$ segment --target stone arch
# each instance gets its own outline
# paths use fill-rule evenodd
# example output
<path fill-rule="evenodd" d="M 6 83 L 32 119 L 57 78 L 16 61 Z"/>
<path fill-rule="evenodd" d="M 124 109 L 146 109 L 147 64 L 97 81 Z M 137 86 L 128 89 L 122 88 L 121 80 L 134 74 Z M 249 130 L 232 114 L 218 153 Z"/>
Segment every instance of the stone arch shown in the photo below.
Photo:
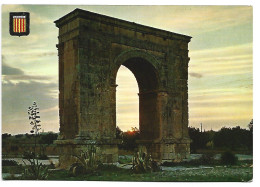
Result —
<path fill-rule="evenodd" d="M 153 159 L 160 161 L 170 161 L 179 160 L 189 156 L 188 115 L 188 47 L 191 37 L 141 25 L 110 17 L 97 14 L 87 11 L 77 9 L 54 22 L 59 29 L 59 42 L 57 46 L 59 59 L 59 101 L 60 135 L 56 142 L 60 150 L 60 164 L 69 166 L 72 155 L 80 149 L 84 149 L 90 145 L 98 146 L 97 153 L 103 162 L 111 163 L 118 160 L 118 146 L 120 142 L 116 138 L 115 130 L 116 126 L 116 87 L 115 83 L 117 72 L 120 66 L 124 65 L 130 69 L 136 77 L 139 88 L 139 112 L 141 112 L 140 123 L 141 138 L 140 145 L 145 147 Z"/>

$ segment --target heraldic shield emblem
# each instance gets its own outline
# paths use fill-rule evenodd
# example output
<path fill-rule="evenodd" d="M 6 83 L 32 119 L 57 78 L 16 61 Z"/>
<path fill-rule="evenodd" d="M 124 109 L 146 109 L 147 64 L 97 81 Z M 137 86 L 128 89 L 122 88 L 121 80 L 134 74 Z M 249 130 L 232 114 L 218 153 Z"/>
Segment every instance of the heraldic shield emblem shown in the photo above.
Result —
<path fill-rule="evenodd" d="M 10 35 L 17 36 L 24 36 L 29 35 L 30 29 L 30 14 L 27 12 L 10 12 L 10 18 L 9 27 Z"/>

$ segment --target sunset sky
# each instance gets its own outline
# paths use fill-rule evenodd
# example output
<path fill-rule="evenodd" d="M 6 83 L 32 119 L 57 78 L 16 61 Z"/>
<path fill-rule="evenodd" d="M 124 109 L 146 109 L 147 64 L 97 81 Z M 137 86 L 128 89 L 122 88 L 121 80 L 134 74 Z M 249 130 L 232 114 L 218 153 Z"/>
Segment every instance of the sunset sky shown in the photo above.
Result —
<path fill-rule="evenodd" d="M 189 55 L 191 59 L 189 65 L 189 126 L 200 127 L 200 122 L 206 130 L 217 130 L 224 126 L 229 127 L 238 125 L 245 129 L 253 116 L 253 24 L 252 7 L 248 6 L 48 6 L 2 5 L 2 133 L 10 133 L 14 134 L 29 132 L 30 127 L 26 109 L 35 101 L 39 104 L 43 131 L 59 132 L 58 107 L 58 59 L 56 46 L 58 33 L 58 29 L 53 22 L 76 8 L 87 10 L 109 16 L 177 33 L 188 35 L 193 37 L 189 45 Z M 123 131 L 138 126 L 138 86 L 133 74 L 126 67 L 120 67 L 117 77 L 117 124 Z M 9 12 L 23 12 L 30 12 L 31 20 L 30 35 L 21 37 L 9 36 Z"/>

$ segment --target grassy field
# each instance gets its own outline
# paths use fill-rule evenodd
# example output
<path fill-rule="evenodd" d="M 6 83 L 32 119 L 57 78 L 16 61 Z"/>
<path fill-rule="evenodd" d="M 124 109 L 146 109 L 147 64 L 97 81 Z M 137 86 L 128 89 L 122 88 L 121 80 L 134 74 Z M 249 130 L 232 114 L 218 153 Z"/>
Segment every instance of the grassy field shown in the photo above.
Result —
<path fill-rule="evenodd" d="M 235 165 L 231 166 L 227 166 L 221 163 L 219 159 L 202 159 L 195 157 L 188 161 L 184 161 L 180 163 L 164 163 L 161 167 L 161 171 L 139 174 L 134 173 L 131 167 L 132 155 L 124 155 L 119 157 L 119 161 L 118 165 L 103 165 L 98 168 L 94 173 L 74 176 L 67 170 L 61 170 L 55 169 L 49 170 L 49 174 L 46 180 L 60 180 L 83 181 L 166 181 L 170 182 L 189 181 L 196 182 L 194 181 L 217 182 L 221 181 L 230 182 L 238 182 L 251 181 L 253 177 L 253 161 L 250 155 L 238 155 L 238 160 Z M 22 174 L 27 166 L 16 162 L 17 164 L 12 166 L 7 164 L 2 166 L 3 180 L 23 180 Z M 48 168 L 54 168 L 54 166 L 49 165 Z M 198 156 L 197 154 L 192 156 Z"/>
<path fill-rule="evenodd" d="M 166 167 L 170 169 L 175 169 L 174 171 L 170 171 L 166 170 L 157 172 L 138 174 L 133 173 L 131 169 L 127 169 L 119 168 L 115 166 L 103 166 L 96 171 L 95 173 L 76 176 L 72 176 L 67 170 L 58 170 L 50 171 L 49 175 L 47 180 L 59 180 L 82 181 L 166 181 L 170 182 L 191 181 L 219 182 L 217 181 L 236 182 L 241 182 L 248 181 L 252 180 L 253 176 L 253 168 L 248 165 L 240 166 L 233 166 L 229 167 L 225 166 L 217 166 L 205 168 L 195 167 L 183 167 L 180 169 L 176 169 L 176 167 Z M 19 169 L 14 167 L 8 167 L 12 169 L 13 173 L 21 173 L 22 171 L 21 166 Z M 16 177 L 10 176 L 4 179 L 7 180 L 21 180 L 21 177 Z M 7 170 L 6 168 L 3 168 L 3 172 Z"/>
<path fill-rule="evenodd" d="M 56 171 L 52 172 L 48 178 L 48 180 L 75 180 L 98 181 L 170 181 L 174 182 L 181 181 L 212 181 L 216 182 L 220 181 L 239 182 L 248 181 L 252 180 L 253 173 L 253 169 L 249 167 L 215 167 L 211 169 L 198 169 L 194 170 L 192 169 L 188 170 L 174 171 L 164 171 L 149 173 L 139 174 L 135 174 L 130 170 L 113 167 L 114 168 L 108 167 L 99 171 L 94 174 L 85 175 L 74 177 L 70 175 L 67 171 Z"/>

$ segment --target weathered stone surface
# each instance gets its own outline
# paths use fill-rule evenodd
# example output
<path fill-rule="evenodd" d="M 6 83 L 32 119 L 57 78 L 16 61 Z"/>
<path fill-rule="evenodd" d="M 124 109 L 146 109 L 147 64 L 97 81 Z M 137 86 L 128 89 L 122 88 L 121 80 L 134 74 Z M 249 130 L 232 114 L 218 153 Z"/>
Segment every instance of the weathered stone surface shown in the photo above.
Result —
<path fill-rule="evenodd" d="M 178 157 L 185 157 L 189 155 L 188 114 L 188 64 L 189 60 L 188 53 L 188 47 L 191 37 L 145 26 L 77 9 L 54 22 L 59 29 L 59 44 L 57 45 L 59 54 L 59 92 L 60 137 L 57 143 L 63 147 L 68 147 L 63 154 L 69 156 L 73 151 L 73 147 L 78 146 L 82 147 L 94 143 L 100 147 L 100 155 L 106 155 L 105 162 L 115 162 L 117 158 L 117 147 L 118 141 L 115 140 L 116 122 L 116 77 L 119 67 L 123 65 L 130 69 L 137 79 L 139 90 L 139 126 L 142 139 L 139 144 L 147 147 L 147 151 L 151 153 L 153 157 L 160 161 L 165 160 L 173 160 Z"/>

